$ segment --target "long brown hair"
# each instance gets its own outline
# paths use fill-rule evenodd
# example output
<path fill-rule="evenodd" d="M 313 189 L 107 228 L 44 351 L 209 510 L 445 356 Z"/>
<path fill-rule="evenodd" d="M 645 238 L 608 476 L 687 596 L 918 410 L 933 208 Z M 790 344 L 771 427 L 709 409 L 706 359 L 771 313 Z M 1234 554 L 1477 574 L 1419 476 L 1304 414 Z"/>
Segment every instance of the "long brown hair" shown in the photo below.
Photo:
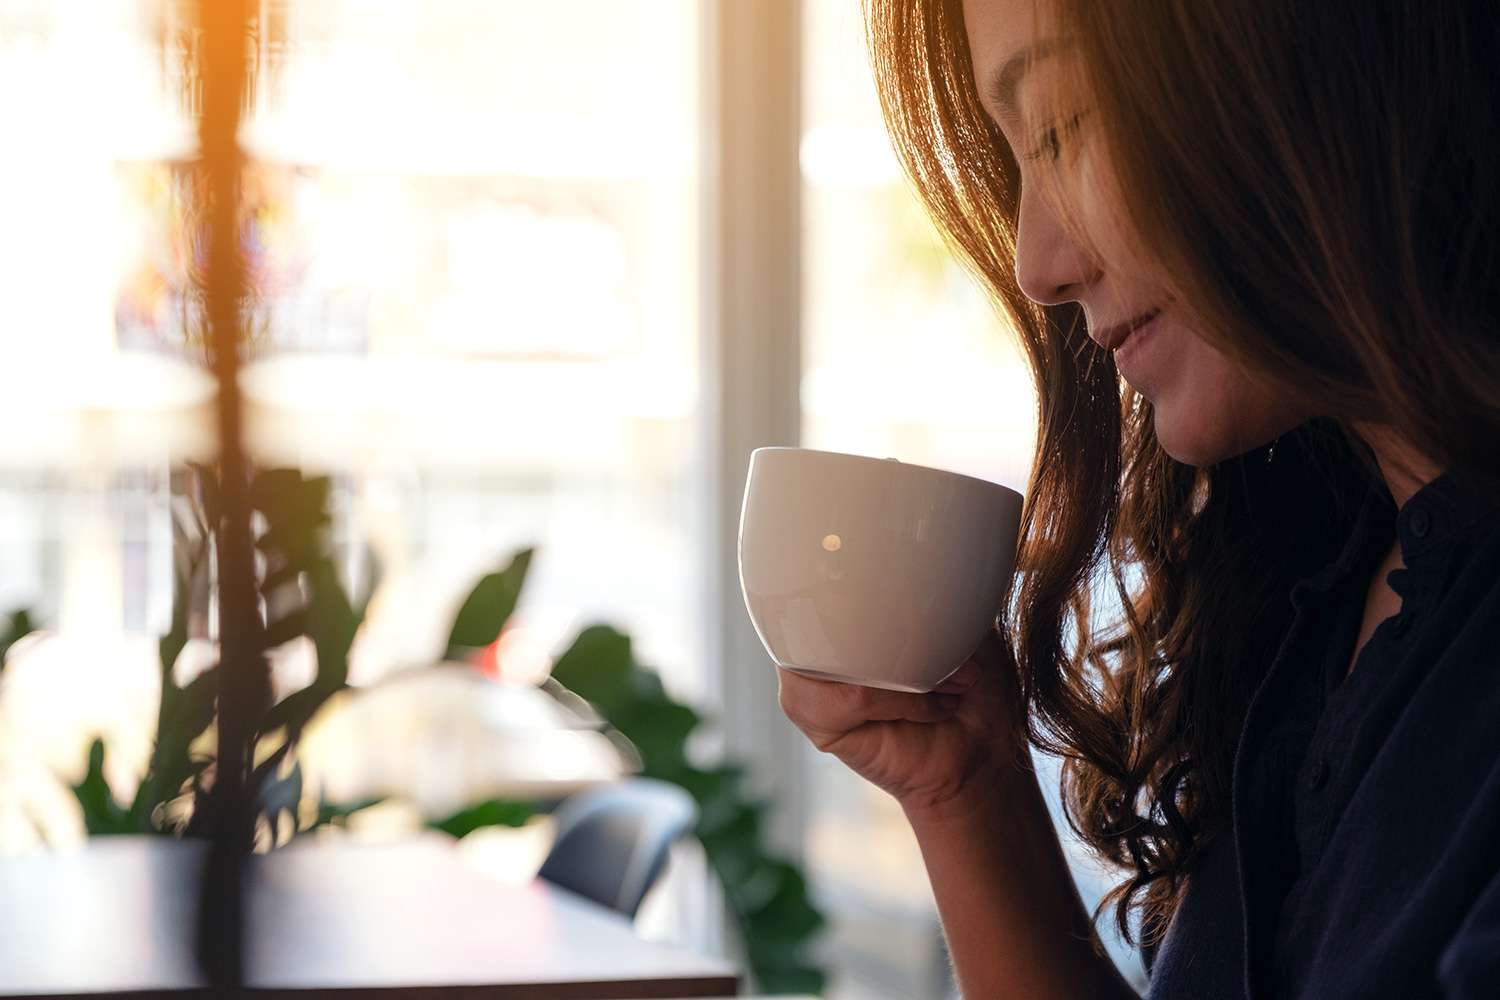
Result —
<path fill-rule="evenodd" d="M 873 64 L 887 125 L 909 176 L 953 248 L 988 287 L 1024 345 L 1039 396 L 1038 436 L 1023 520 L 1018 576 L 999 621 L 1019 670 L 1033 745 L 1064 757 L 1063 798 L 1073 829 L 1128 876 L 1107 898 L 1126 937 L 1137 909 L 1144 941 L 1158 940 L 1198 859 L 1227 824 L 1231 763 L 1245 707 L 1289 622 L 1291 585 L 1333 558 L 1378 470 L 1354 427 L 1389 427 L 1439 468 L 1500 494 L 1500 187 L 1500 156 L 1490 134 L 1500 116 L 1494 55 L 1500 48 L 1500 15 L 1488 0 L 1387 3 L 1368 0 L 1055 0 L 1056 25 L 1094 110 L 1088 141 L 1100 143 L 1132 229 L 1218 348 L 1326 413 L 1243 455 L 1200 469 L 1173 461 L 1155 440 L 1150 403 L 1121 384 L 1111 356 L 1088 339 L 1078 307 L 1039 307 L 1023 295 L 1014 276 L 1019 167 L 975 92 L 960 0 L 865 0 Z M 1124 612 L 1120 621 L 1095 622 L 1096 586 L 1113 584 Z"/>

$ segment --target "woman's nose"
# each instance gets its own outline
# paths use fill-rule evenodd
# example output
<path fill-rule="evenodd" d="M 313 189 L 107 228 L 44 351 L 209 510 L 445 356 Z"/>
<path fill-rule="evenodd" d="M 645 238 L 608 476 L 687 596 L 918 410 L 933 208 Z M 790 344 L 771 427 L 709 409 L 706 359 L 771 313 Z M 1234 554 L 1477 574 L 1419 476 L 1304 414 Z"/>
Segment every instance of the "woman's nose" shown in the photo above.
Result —
<path fill-rule="evenodd" d="M 1053 209 L 1040 197 L 1026 193 L 1023 188 L 1018 221 L 1016 271 L 1018 285 L 1026 296 L 1041 305 L 1056 305 L 1080 299 L 1085 288 L 1099 279 L 1100 270 L 1086 252 L 1069 235 Z"/>

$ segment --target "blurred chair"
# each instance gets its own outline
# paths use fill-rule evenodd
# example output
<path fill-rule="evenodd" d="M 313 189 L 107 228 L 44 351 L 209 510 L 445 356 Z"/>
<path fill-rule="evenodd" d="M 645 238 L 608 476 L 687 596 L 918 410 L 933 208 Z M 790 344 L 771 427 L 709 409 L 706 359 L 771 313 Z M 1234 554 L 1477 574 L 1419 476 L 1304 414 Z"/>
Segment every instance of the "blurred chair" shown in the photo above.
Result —
<path fill-rule="evenodd" d="M 633 778 L 582 791 L 566 799 L 554 813 L 558 834 L 537 876 L 634 919 L 643 898 L 665 866 L 671 843 L 691 830 L 697 822 L 697 807 L 691 796 L 678 786 L 654 779 Z"/>

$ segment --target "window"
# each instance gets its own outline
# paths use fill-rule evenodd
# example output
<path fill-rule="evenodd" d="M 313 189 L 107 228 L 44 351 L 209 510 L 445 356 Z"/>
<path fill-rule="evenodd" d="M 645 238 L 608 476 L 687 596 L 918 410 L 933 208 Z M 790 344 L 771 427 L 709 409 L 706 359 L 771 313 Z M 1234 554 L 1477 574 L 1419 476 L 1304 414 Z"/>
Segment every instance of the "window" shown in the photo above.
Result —
<path fill-rule="evenodd" d="M 361 643 L 364 677 L 437 655 L 448 614 L 471 582 L 519 546 L 539 546 L 520 623 L 535 654 L 553 650 L 590 619 L 611 620 L 632 631 L 643 656 L 689 695 L 700 688 L 688 493 L 696 412 L 697 26 L 690 0 L 522 2 L 443 0 L 375 5 L 353 2 L 285 5 L 285 56 L 271 65 L 247 143 L 266 167 L 272 349 L 248 376 L 259 449 L 275 459 L 326 468 L 343 476 L 353 533 L 369 540 L 383 569 L 382 590 Z"/>
<path fill-rule="evenodd" d="M 355 683 L 440 657 L 451 615 L 471 583 L 525 545 L 538 550 L 503 670 L 535 675 L 582 625 L 605 620 L 631 632 L 638 652 L 679 696 L 697 700 L 705 689 L 694 488 L 698 423 L 699 24 L 697 0 L 317 2 L 260 1 L 256 9 L 255 79 L 242 140 L 253 161 L 245 177 L 251 286 L 248 432 L 256 460 L 333 474 L 340 541 L 356 574 L 378 561 L 382 585 L 354 653 Z M 0 400 L 9 431 L 0 442 L 0 582 L 7 609 L 25 604 L 60 632 L 147 638 L 166 629 L 172 584 L 167 472 L 171 462 L 207 455 L 209 384 L 195 363 L 194 224 L 182 214 L 193 179 L 187 8 L 176 0 L 120 0 L 88 12 L 45 2 L 0 5 L 0 81 L 35 98 L 0 108 L 9 148 L 0 165 L 0 266 L 9 320 L 0 358 L 14 376 Z M 149 640 L 133 662 L 108 666 L 150 696 L 156 670 Z M 87 745 L 80 732 L 68 759 L 50 762 L 76 772 Z M 116 754 L 122 783 L 144 764 Z"/>

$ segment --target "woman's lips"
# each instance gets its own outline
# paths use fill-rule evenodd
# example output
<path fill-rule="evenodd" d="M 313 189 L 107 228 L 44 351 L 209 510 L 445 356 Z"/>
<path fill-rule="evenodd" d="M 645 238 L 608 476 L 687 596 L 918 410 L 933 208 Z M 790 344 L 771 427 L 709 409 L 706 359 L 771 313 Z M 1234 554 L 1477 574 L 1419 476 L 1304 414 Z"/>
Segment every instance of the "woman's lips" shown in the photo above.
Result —
<path fill-rule="evenodd" d="M 1153 312 L 1143 321 L 1133 326 L 1124 338 L 1112 349 L 1117 368 L 1128 377 L 1129 373 L 1124 370 L 1124 366 L 1136 355 L 1155 327 L 1159 312 Z"/>
<path fill-rule="evenodd" d="M 1105 349 L 1113 350 L 1121 346 L 1136 329 L 1143 327 L 1159 314 L 1160 309 L 1152 309 L 1128 321 L 1105 329 L 1092 338 Z"/>

